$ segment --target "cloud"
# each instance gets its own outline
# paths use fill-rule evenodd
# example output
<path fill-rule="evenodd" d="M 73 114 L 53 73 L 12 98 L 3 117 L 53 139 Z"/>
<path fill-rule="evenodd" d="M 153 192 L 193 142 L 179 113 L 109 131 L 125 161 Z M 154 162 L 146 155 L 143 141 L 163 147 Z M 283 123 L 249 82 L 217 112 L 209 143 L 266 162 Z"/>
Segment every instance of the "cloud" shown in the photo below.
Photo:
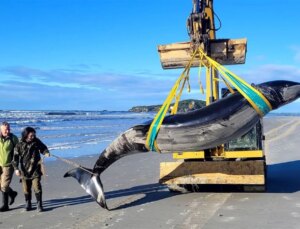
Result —
<path fill-rule="evenodd" d="M 70 70 L 64 69 L 44 70 L 36 69 L 20 66 L 14 66 L 1 69 L 1 73 L 10 76 L 14 77 L 15 81 L 27 83 L 34 83 L 43 85 L 64 87 L 69 88 L 81 88 L 93 90 L 100 90 L 113 91 L 122 90 L 130 92 L 137 91 L 145 93 L 149 92 L 151 87 L 151 93 L 165 92 L 169 90 L 174 82 L 174 78 L 163 77 L 159 75 L 150 74 L 148 75 L 144 72 L 138 75 L 134 75 L 105 72 L 81 72 L 77 69 L 73 71 L 71 68 Z M 7 80 L 8 76 L 3 78 Z"/>
<path fill-rule="evenodd" d="M 258 56 L 254 56 L 254 60 L 257 61 L 262 61 L 266 60 L 266 56 L 264 55 L 256 55 Z"/>
<path fill-rule="evenodd" d="M 300 68 L 295 66 L 289 65 L 274 65 L 270 64 L 268 65 L 264 65 L 259 67 L 254 70 L 251 70 L 247 72 L 241 74 L 240 76 L 244 78 L 247 82 L 252 83 L 260 83 L 268 81 L 279 80 L 284 80 L 295 81 L 300 82 Z"/>
<path fill-rule="evenodd" d="M 293 58 L 296 63 L 300 63 L 300 46 L 298 45 L 292 45 L 291 47 L 290 45 L 290 50 L 292 50 L 294 56 L 293 57 Z"/>
<path fill-rule="evenodd" d="M 140 71 L 133 74 L 128 74 L 113 72 L 102 72 L 93 67 L 76 65 L 74 68 L 70 67 L 62 69 L 43 70 L 20 66 L 7 67 L 0 69 L 0 84 L 1 88 L 0 95 L 4 99 L 2 103 L 3 109 L 72 109 L 95 110 L 107 109 L 110 110 L 126 110 L 135 105 L 146 105 L 161 104 L 167 96 L 169 92 L 179 75 L 180 71 L 171 71 L 167 73 L 155 73 L 148 71 Z M 300 70 L 298 67 L 289 65 L 264 65 L 252 70 L 248 71 L 239 75 L 249 83 L 258 83 L 275 80 L 283 80 L 300 81 Z M 197 71 L 191 73 L 190 81 L 191 81 L 192 90 L 190 94 L 184 93 L 182 98 L 199 98 L 203 99 L 199 92 L 199 86 L 197 82 Z M 202 80 L 205 87 L 205 81 L 203 75 Z"/>
<path fill-rule="evenodd" d="M 299 47 L 294 47 L 295 54 L 294 59 L 296 62 L 300 63 L 300 47 L 298 46 Z"/>
<path fill-rule="evenodd" d="M 129 103 L 130 99 L 125 98 L 121 93 L 113 93 L 101 92 L 93 90 L 78 88 L 63 88 L 55 86 L 44 85 L 32 83 L 17 82 L 11 81 L 12 82 L 0 83 L 1 88 L 0 95 L 2 99 L 1 109 L 11 109 L 15 110 L 22 109 L 31 110 L 31 109 L 54 110 L 72 110 L 76 109 L 83 110 L 101 110 L 105 109 L 116 110 L 126 110 L 131 104 Z"/>
<path fill-rule="evenodd" d="M 157 74 L 152 74 L 146 75 L 146 71 L 139 75 L 135 75 L 112 73 L 106 73 L 90 71 L 83 72 L 77 67 L 74 72 L 72 69 L 65 69 L 43 70 L 20 66 L 15 66 L 0 69 L 0 84 L 1 88 L 0 95 L 4 100 L 2 103 L 2 109 L 85 109 L 97 110 L 101 109 L 118 110 L 126 110 L 135 105 L 144 105 L 159 104 L 165 99 L 178 76 L 174 77 L 168 77 Z"/>
<path fill-rule="evenodd" d="M 43 71 L 35 69 L 25 67 L 21 66 L 16 66 L 18 67 L 8 67 L 1 69 L 1 72 L 8 73 L 15 76 L 21 77 L 25 79 L 33 79 L 31 78 L 35 75 L 42 75 L 44 74 Z"/>

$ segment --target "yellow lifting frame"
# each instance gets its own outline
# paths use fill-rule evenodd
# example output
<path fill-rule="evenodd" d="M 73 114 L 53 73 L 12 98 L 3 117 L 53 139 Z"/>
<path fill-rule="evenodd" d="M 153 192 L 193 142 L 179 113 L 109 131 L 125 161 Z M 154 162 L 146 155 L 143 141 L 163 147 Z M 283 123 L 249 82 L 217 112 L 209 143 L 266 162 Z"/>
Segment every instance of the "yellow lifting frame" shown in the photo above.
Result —
<path fill-rule="evenodd" d="M 232 159 L 237 158 L 263 158 L 264 156 L 264 154 L 262 150 L 248 150 L 246 151 L 224 151 L 221 156 L 213 156 L 216 158 Z M 194 152 L 174 152 L 173 155 L 173 159 L 179 160 L 182 159 L 204 159 L 205 157 L 205 152 L 203 151 L 198 151 Z"/>

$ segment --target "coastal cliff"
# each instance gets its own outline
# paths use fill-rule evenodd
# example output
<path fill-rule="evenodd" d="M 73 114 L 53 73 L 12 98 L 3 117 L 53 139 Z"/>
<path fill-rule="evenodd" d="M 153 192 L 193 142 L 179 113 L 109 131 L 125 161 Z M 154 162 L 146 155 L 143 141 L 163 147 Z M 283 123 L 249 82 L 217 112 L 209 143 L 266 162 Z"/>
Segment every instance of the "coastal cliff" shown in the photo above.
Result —
<path fill-rule="evenodd" d="M 192 110 L 201 108 L 205 106 L 205 101 L 199 100 L 190 99 L 188 100 L 179 101 L 178 112 L 185 112 L 189 110 Z M 162 105 L 151 105 L 147 106 L 135 106 L 128 110 L 131 112 L 158 112 L 161 106 Z M 170 107 L 171 107 L 175 104 L 173 102 Z"/>

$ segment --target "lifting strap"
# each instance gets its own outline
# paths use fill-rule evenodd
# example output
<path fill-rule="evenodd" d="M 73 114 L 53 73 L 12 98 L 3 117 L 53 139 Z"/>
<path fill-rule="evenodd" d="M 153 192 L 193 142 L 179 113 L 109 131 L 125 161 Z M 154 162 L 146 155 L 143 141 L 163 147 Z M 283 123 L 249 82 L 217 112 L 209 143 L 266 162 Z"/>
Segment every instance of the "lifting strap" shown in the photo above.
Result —
<path fill-rule="evenodd" d="M 215 68 L 226 80 L 230 82 L 230 84 L 234 86 L 243 96 L 251 105 L 261 117 L 265 115 L 272 110 L 272 107 L 269 101 L 260 92 L 245 81 L 229 70 L 224 67 L 214 60 L 207 56 L 201 48 L 199 48 L 199 53 L 203 54 L 209 64 Z"/>
<path fill-rule="evenodd" d="M 239 92 L 240 92 L 261 117 L 263 116 L 272 110 L 272 107 L 268 100 L 260 92 L 245 81 L 232 72 L 227 69 L 214 60 L 209 57 L 201 48 L 197 48 L 193 53 L 191 58 L 184 70 L 173 86 L 167 98 L 164 102 L 151 124 L 147 137 L 146 142 L 146 146 L 149 150 L 153 151 L 160 152 L 156 142 L 156 138 L 160 128 L 165 116 L 168 111 L 172 101 L 175 97 L 175 103 L 171 112 L 172 115 L 177 113 L 179 101 L 184 88 L 185 84 L 189 79 L 189 74 L 191 66 L 197 54 L 199 55 L 199 72 L 198 72 L 200 87 L 200 91 L 202 86 L 200 78 L 201 71 L 201 67 L 205 66 L 207 72 L 214 69 L 218 71 L 220 75 L 226 86 L 227 86 L 231 93 L 235 93 L 230 85 L 232 85 Z M 214 78 L 214 80 L 220 80 L 215 78 Z M 181 88 L 177 93 L 179 87 Z"/>
<path fill-rule="evenodd" d="M 187 78 L 193 61 L 198 51 L 196 50 L 195 50 L 190 61 L 188 63 L 184 70 L 173 86 L 167 98 L 164 102 L 151 124 L 147 137 L 146 142 L 146 146 L 149 150 L 159 152 L 157 145 L 155 140 L 161 125 L 165 116 L 168 111 L 171 104 L 171 103 L 176 95 L 178 89 L 183 79 L 185 84 L 186 80 L 186 78 Z M 178 108 L 178 103 L 177 105 L 175 104 L 173 108 L 174 114 L 175 114 L 177 110 L 174 110 L 174 107 L 177 106 Z M 183 83 L 181 88 L 185 87 Z M 179 102 L 179 96 L 177 96 Z"/>

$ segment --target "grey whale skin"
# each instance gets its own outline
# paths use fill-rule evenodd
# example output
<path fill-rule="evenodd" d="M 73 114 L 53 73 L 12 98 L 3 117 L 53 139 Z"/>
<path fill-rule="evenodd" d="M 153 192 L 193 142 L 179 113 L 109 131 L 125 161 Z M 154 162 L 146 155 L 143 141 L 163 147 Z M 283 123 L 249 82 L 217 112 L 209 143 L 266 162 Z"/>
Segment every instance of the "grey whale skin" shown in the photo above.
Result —
<path fill-rule="evenodd" d="M 158 147 L 162 153 L 178 152 L 183 151 L 196 151 L 211 148 L 223 144 L 248 132 L 259 121 L 260 117 L 245 98 L 240 93 L 235 93 L 230 95 L 215 102 L 206 107 L 190 112 L 167 116 L 165 118 L 156 139 Z M 151 124 L 151 121 L 142 125 L 138 125 L 131 128 L 123 133 L 112 142 L 100 155 L 94 166 L 92 172 L 96 174 L 93 175 L 79 168 L 72 169 L 63 176 L 66 177 L 74 177 L 80 184 L 85 191 L 92 196 L 101 207 L 108 209 L 106 203 L 102 184 L 100 178 L 100 174 L 109 167 L 112 163 L 125 156 L 137 153 L 148 152 L 145 145 L 148 130 Z M 263 94 L 272 106 L 273 110 L 297 99 L 300 97 L 300 84 L 295 82 L 287 81 L 272 81 L 253 86 Z"/>

